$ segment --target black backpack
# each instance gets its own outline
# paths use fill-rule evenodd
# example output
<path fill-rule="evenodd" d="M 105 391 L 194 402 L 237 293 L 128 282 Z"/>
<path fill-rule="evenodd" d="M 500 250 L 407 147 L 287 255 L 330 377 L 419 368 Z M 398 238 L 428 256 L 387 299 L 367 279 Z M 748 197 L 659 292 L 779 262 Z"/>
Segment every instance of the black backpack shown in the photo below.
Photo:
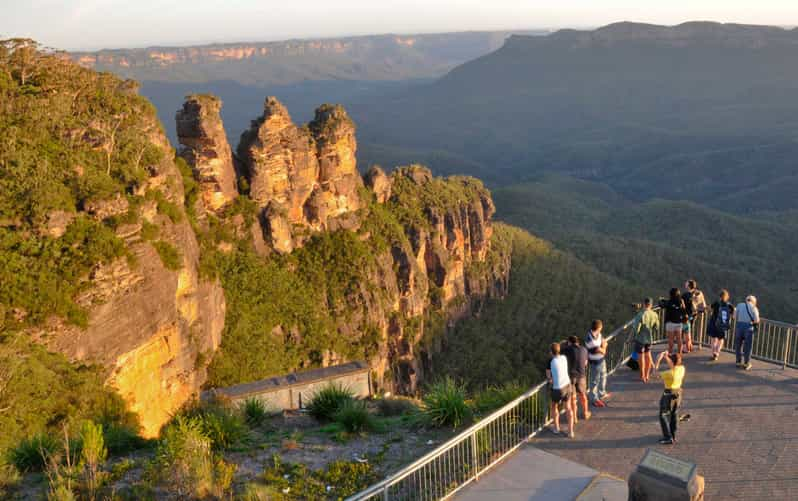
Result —
<path fill-rule="evenodd" d="M 726 333 L 731 329 L 732 315 L 733 315 L 731 306 L 728 304 L 719 304 L 716 314 L 714 325 L 717 331 Z"/>

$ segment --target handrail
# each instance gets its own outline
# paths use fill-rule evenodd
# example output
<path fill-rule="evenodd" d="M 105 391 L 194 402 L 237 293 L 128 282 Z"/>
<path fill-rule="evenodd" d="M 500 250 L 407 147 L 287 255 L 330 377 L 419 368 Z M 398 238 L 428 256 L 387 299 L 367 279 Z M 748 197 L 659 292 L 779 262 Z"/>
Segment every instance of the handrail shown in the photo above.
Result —
<path fill-rule="evenodd" d="M 363 501 L 380 497 L 384 500 L 392 499 L 391 492 L 393 488 L 401 499 L 444 499 L 451 496 L 522 445 L 529 438 L 535 435 L 551 421 L 548 411 L 548 394 L 543 390 L 548 386 L 545 382 L 537 385 L 520 396 L 490 414 L 441 445 L 382 481 L 348 498 L 347 501 Z M 617 344 L 618 336 L 631 326 L 634 320 L 630 320 L 607 336 L 607 343 Z M 485 435 L 478 438 L 480 442 L 487 441 L 491 452 L 485 454 L 476 442 L 481 431 Z M 622 349 L 613 371 L 629 357 Z M 401 483 L 413 475 L 417 476 L 412 486 L 402 486 Z M 419 472 L 428 465 L 436 466 L 418 477 Z M 525 433 L 518 433 L 519 419 L 527 419 L 520 426 Z M 443 465 L 439 468 L 433 463 L 441 457 Z M 527 416 L 518 416 L 524 410 L 533 410 Z M 468 473 L 463 477 L 451 467 Z M 499 449 L 493 454 L 494 442 Z M 487 459 L 482 466 L 481 456 Z M 533 411 L 543 411 L 543 415 L 538 414 Z M 625 339 L 622 347 L 627 344 Z"/>
<path fill-rule="evenodd" d="M 501 461 L 550 423 L 547 383 L 540 383 L 410 464 L 378 483 L 348 498 L 347 501 L 364 501 L 373 499 L 392 500 L 430 500 L 447 499 Z M 798 368 L 798 325 L 762 319 L 753 345 L 752 356 L 757 359 L 781 364 L 785 367 Z M 626 363 L 632 352 L 631 335 L 621 336 L 634 323 L 633 318 L 607 336 L 608 349 L 605 357 L 610 375 Z M 699 348 L 705 344 L 706 318 L 705 313 L 696 320 L 696 328 L 692 334 Z M 655 334 L 654 343 L 665 342 L 663 321 L 659 332 Z M 731 341 L 724 351 L 734 351 Z M 732 323 L 732 340 L 735 327 Z"/>

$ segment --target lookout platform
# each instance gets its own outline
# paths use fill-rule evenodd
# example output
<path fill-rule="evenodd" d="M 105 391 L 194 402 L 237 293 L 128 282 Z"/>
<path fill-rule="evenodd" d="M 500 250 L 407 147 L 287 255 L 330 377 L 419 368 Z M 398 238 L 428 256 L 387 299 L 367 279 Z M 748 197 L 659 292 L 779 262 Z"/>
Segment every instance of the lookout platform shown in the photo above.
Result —
<path fill-rule="evenodd" d="M 649 447 L 672 456 L 696 463 L 700 474 L 706 477 L 706 500 L 777 500 L 798 499 L 798 370 L 755 360 L 751 372 L 735 368 L 733 355 L 724 352 L 718 362 L 710 362 L 708 349 L 685 355 L 686 375 L 681 413 L 691 415 L 691 420 L 680 424 L 677 445 L 659 445 L 658 403 L 662 392 L 662 382 L 654 377 L 648 385 L 640 382 L 637 373 L 622 367 L 607 381 L 613 396 L 605 409 L 595 409 L 590 421 L 580 420 L 576 427 L 576 439 L 563 438 L 545 430 L 455 496 L 459 500 L 490 499 L 494 501 L 513 500 L 626 499 L 624 484 Z M 595 496 L 595 484 L 604 484 L 604 474 L 617 478 L 615 485 L 605 489 L 606 494 Z"/>

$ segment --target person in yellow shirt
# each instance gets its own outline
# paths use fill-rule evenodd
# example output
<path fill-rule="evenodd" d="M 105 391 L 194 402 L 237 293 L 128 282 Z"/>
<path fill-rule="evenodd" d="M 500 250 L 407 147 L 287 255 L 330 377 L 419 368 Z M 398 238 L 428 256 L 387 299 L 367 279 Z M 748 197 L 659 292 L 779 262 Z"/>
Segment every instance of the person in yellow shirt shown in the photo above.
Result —
<path fill-rule="evenodd" d="M 682 385 L 685 375 L 685 368 L 682 362 L 682 356 L 678 352 L 672 355 L 665 351 L 660 354 L 656 361 L 655 370 L 658 370 L 662 361 L 665 360 L 669 366 L 669 370 L 661 372 L 660 375 L 664 383 L 665 388 L 660 401 L 660 411 L 659 418 L 664 438 L 659 441 L 660 444 L 674 444 L 676 440 L 677 424 L 679 420 L 678 411 L 682 398 Z"/>

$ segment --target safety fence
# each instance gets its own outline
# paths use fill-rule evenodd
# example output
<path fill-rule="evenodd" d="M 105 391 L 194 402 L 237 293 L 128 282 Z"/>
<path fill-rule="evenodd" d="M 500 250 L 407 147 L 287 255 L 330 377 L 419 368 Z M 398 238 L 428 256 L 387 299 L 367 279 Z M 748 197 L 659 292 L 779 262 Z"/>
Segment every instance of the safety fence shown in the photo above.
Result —
<path fill-rule="evenodd" d="M 440 446 L 384 480 L 351 497 L 347 501 L 383 500 L 420 501 L 447 499 L 504 459 L 551 422 L 549 410 L 549 394 L 546 383 L 541 383 L 489 415 Z M 798 369 L 798 326 L 782 322 L 762 319 L 753 344 L 752 357 Z M 630 320 L 607 336 L 606 364 L 610 374 L 627 363 L 634 347 L 631 326 L 635 320 Z M 700 314 L 695 320 L 692 333 L 694 345 L 699 349 L 708 346 L 709 340 L 707 333 L 708 315 Z M 662 328 L 654 334 L 654 344 L 665 343 L 664 322 L 660 322 Z M 730 342 L 725 351 L 734 351 Z M 728 337 L 733 339 L 735 325 Z"/>

